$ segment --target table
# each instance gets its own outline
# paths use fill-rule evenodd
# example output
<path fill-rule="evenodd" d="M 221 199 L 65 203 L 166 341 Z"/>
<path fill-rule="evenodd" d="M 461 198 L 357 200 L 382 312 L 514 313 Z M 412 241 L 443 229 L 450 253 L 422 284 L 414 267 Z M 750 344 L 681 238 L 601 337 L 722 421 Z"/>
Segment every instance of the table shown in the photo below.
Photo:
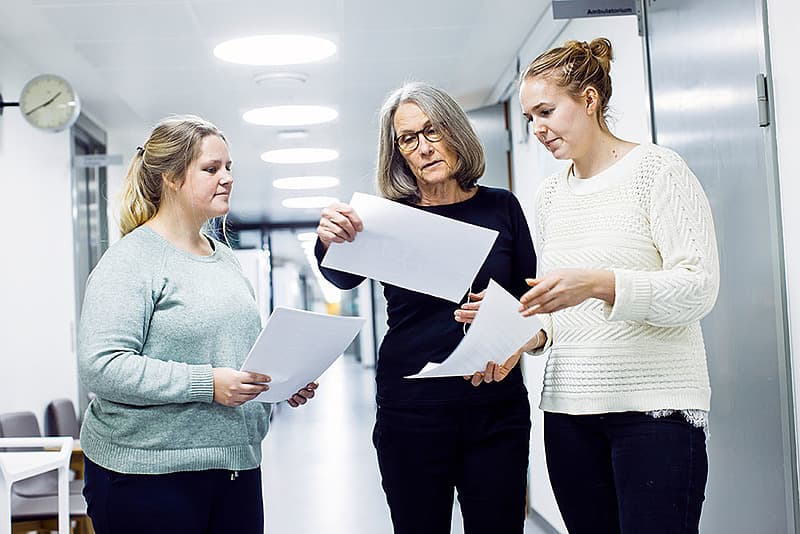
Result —
<path fill-rule="evenodd" d="M 0 449 L 58 447 L 58 450 L 26 451 L 16 451 L 0 452 L 0 534 L 11 534 L 11 488 L 13 483 L 54 469 L 58 469 L 58 534 L 69 534 L 70 530 L 69 511 L 69 462 L 73 446 L 73 439 L 69 437 L 32 437 L 30 438 L 0 438 Z"/>

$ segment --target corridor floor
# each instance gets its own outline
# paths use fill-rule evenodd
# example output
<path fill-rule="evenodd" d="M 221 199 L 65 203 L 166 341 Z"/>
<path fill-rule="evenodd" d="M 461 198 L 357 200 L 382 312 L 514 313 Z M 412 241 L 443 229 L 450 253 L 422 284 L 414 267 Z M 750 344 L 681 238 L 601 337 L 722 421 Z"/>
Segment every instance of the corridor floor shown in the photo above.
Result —
<path fill-rule="evenodd" d="M 317 397 L 307 405 L 294 410 L 283 403 L 276 411 L 269 434 L 264 442 L 262 467 L 264 483 L 266 534 L 392 534 L 389 512 L 381 487 L 376 458 L 371 442 L 371 434 L 374 421 L 374 371 L 362 367 L 350 355 L 339 359 L 321 378 Z M 455 504 L 452 534 L 463 533 L 459 510 Z M 526 524 L 525 534 L 545 534 L 530 519 Z"/>

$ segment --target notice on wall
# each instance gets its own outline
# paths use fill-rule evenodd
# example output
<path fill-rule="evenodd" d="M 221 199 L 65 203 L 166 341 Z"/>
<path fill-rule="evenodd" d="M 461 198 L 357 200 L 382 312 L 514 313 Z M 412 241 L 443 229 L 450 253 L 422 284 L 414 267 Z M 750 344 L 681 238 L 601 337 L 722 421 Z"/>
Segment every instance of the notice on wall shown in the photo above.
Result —
<path fill-rule="evenodd" d="M 96 154 L 92 154 L 88 155 L 78 155 L 74 157 L 74 166 L 79 168 L 92 167 L 106 167 L 114 165 L 121 165 L 123 161 L 122 155 Z"/>
<path fill-rule="evenodd" d="M 637 15 L 636 0 L 552 0 L 553 19 L 564 19 L 594 17 Z"/>

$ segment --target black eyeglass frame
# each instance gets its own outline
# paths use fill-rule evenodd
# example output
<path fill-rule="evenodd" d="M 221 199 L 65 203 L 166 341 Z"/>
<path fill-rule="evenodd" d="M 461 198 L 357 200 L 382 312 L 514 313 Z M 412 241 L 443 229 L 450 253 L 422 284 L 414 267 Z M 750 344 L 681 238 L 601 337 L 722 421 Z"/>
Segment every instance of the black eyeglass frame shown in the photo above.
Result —
<path fill-rule="evenodd" d="M 435 128 L 434 124 L 427 124 L 425 127 L 414 132 L 409 132 L 398 135 L 395 139 L 395 143 L 399 150 L 404 153 L 409 154 L 415 151 L 419 145 L 419 135 L 422 134 L 429 143 L 438 143 L 444 139 L 444 131 L 440 131 L 433 139 L 424 132 L 430 128 Z M 415 140 L 412 148 L 406 149 L 401 146 L 400 139 L 413 134 Z"/>

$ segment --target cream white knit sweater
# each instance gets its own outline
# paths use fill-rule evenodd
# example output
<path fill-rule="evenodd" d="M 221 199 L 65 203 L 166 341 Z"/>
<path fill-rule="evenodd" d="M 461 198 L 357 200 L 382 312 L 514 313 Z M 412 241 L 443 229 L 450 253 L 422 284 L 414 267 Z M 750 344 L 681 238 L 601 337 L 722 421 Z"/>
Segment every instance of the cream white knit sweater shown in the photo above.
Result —
<path fill-rule="evenodd" d="M 609 269 L 615 273 L 615 302 L 613 307 L 598 299 L 590 299 L 577 306 L 543 316 L 548 332 L 549 353 L 540 408 L 546 411 L 574 414 L 586 414 L 628 411 L 652 412 L 660 410 L 710 410 L 710 388 L 704 344 L 699 321 L 712 309 L 718 292 L 719 266 L 714 226 L 709 203 L 699 182 L 680 156 L 668 149 L 649 144 L 638 146 L 608 169 L 589 179 L 576 179 L 564 171 L 545 180 L 537 193 L 535 226 L 540 275 L 559 268 Z"/>

